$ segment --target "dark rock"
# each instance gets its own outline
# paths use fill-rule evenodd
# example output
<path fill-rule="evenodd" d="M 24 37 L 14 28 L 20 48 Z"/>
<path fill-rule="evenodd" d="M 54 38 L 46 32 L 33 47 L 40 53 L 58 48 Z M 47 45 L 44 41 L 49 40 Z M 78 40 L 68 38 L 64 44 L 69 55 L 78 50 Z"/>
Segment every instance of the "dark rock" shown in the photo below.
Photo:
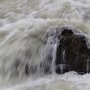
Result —
<path fill-rule="evenodd" d="M 46 47 L 46 52 L 45 50 L 46 55 L 44 55 L 44 59 L 42 63 L 41 64 L 41 69 L 42 67 L 44 68 L 44 72 L 47 73 L 47 72 L 51 73 L 52 71 L 53 66 L 52 64 L 54 61 L 55 65 L 54 63 L 55 68 L 54 68 L 56 73 L 60 74 L 63 73 L 71 71 L 75 71 L 79 73 L 80 74 L 89 73 L 90 71 L 90 50 L 87 45 L 87 39 L 84 34 L 79 31 L 76 30 L 69 27 L 57 27 L 55 28 L 51 28 L 51 29 L 47 31 L 46 36 L 47 40 Z M 56 42 L 57 44 L 56 52 L 55 56 L 53 55 L 54 49 Z"/>
<path fill-rule="evenodd" d="M 74 34 L 73 30 L 71 28 L 71 30 L 67 28 L 62 28 L 61 31 L 62 29 L 61 35 L 59 37 L 59 45 L 57 49 L 56 58 L 56 62 L 55 60 L 56 66 L 56 73 L 64 73 L 70 71 L 75 71 L 81 74 L 83 74 L 89 72 L 90 72 L 90 49 L 87 47 L 86 40 L 85 36 L 78 34 Z"/>
<path fill-rule="evenodd" d="M 87 43 L 87 38 L 80 32 L 73 29 L 69 27 L 56 27 L 58 28 L 54 28 L 46 32 L 46 38 L 44 38 L 48 40 L 46 40 L 46 44 L 44 50 L 42 52 L 41 57 L 41 61 L 38 63 L 37 63 L 34 65 L 29 64 L 29 60 L 31 56 L 30 49 L 26 50 L 25 54 L 24 54 L 25 56 L 26 57 L 22 58 L 26 60 L 19 59 L 21 58 L 16 59 L 14 63 L 11 68 L 13 73 L 19 75 L 23 70 L 23 74 L 28 75 L 41 72 L 39 73 L 49 74 L 53 72 L 54 71 L 59 74 L 71 71 L 75 71 L 79 73 L 80 74 L 89 73 L 90 71 L 90 50 L 87 45 L 88 41 Z"/>

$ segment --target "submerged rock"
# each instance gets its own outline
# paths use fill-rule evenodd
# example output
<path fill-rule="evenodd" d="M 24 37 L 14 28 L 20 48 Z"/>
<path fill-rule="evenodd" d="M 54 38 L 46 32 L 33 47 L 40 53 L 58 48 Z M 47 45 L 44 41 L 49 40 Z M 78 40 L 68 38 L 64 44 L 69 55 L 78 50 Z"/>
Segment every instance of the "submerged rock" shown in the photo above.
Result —
<path fill-rule="evenodd" d="M 55 69 L 56 73 L 64 73 L 70 71 L 75 71 L 79 73 L 80 74 L 82 74 L 90 72 L 90 50 L 87 45 L 86 37 L 79 32 L 78 32 L 75 30 L 71 28 L 67 27 L 63 27 L 61 28 L 59 27 L 53 30 L 55 31 L 52 31 L 52 30 L 48 32 L 48 41 L 51 37 L 53 39 L 51 39 L 54 43 L 58 43 L 56 54 L 56 56 L 55 61 L 51 61 L 54 62 L 55 62 Z M 58 41 L 55 40 L 57 39 Z"/>
<path fill-rule="evenodd" d="M 87 38 L 80 32 L 69 27 L 55 27 L 57 28 L 53 28 L 47 31 L 45 35 L 47 37 L 44 39 L 47 39 L 46 42 L 45 48 L 43 50 L 41 54 L 41 61 L 39 63 L 35 63 L 35 65 L 31 65 L 29 61 L 30 61 L 30 59 L 31 55 L 30 50 L 26 50 L 26 52 L 24 54 L 24 58 L 19 58 L 18 56 L 11 68 L 13 75 L 19 75 L 23 74 L 29 76 L 27 75 L 39 73 L 41 74 L 45 73 L 43 74 L 49 74 L 54 72 L 55 74 L 55 72 L 59 74 L 60 74 L 71 71 L 75 71 L 79 73 L 80 74 L 89 73 L 90 71 L 90 50 L 87 45 L 88 41 L 87 43 Z"/>

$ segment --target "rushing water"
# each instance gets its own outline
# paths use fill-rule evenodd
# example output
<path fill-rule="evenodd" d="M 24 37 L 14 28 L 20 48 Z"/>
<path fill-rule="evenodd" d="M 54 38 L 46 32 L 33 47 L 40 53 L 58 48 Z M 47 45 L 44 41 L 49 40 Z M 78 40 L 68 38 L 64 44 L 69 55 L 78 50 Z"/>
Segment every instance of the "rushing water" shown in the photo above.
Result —
<path fill-rule="evenodd" d="M 55 69 L 54 65 L 55 55 L 57 44 L 58 43 L 53 42 L 51 42 L 55 44 L 52 44 L 48 46 L 47 47 L 45 41 L 46 43 L 47 38 L 45 35 L 46 31 L 51 27 L 60 26 L 68 26 L 76 29 L 82 32 L 86 35 L 87 38 L 90 38 L 90 0 L 0 0 L 0 90 L 90 90 L 90 74 L 80 75 L 79 75 L 75 72 L 69 72 L 64 74 L 58 75 L 54 73 L 54 69 Z M 54 74 L 48 75 L 46 75 L 38 70 L 34 74 L 34 67 L 38 65 L 43 59 L 47 57 L 48 54 L 51 54 L 53 61 L 51 66 L 53 66 L 52 70 Z M 29 68 L 33 68 L 28 76 L 28 72 L 24 70 Z M 88 68 L 89 62 L 89 60 L 87 60 L 87 73 L 89 68 L 89 66 Z M 61 69 L 63 70 L 63 65 L 59 66 L 62 67 Z M 49 52 L 47 52 L 47 49 L 50 49 Z M 90 46 L 87 42 L 88 48 Z M 88 39 L 88 42 L 90 42 L 90 39 Z M 65 55 L 65 52 L 63 52 L 63 55 Z"/>

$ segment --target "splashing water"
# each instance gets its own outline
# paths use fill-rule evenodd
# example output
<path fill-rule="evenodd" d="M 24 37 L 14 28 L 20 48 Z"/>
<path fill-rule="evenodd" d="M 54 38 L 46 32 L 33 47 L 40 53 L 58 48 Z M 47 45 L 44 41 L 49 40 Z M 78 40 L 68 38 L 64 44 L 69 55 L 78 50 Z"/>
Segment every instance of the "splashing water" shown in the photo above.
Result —
<path fill-rule="evenodd" d="M 59 66 L 61 70 L 60 70 L 62 74 L 64 72 L 64 68 L 66 63 L 65 60 L 66 62 L 65 57 L 65 48 L 62 52 L 62 56 L 61 63 L 63 64 L 59 65 Z"/>
<path fill-rule="evenodd" d="M 70 72 L 63 74 L 59 75 L 55 74 L 47 75 L 43 73 L 45 75 L 43 75 L 38 71 L 38 67 L 35 67 L 41 62 L 43 62 L 44 56 L 46 57 L 49 53 L 52 57 L 53 61 L 51 67 L 52 67 L 52 71 L 54 74 L 54 69 L 56 68 L 54 64 L 56 56 L 55 53 L 56 53 L 56 49 L 58 45 L 58 41 L 54 42 L 54 44 L 49 44 L 50 46 L 50 52 L 48 52 L 48 48 L 46 48 L 46 44 L 47 38 L 44 33 L 46 33 L 48 28 L 53 27 L 60 26 L 60 27 L 64 26 L 68 26 L 74 28 L 82 33 L 88 38 L 87 40 L 87 44 L 90 49 L 90 0 L 0 0 L 0 90 L 51 90 L 90 90 L 90 75 L 89 73 L 84 75 L 79 75 L 75 72 Z M 90 67 L 88 67 L 90 62 L 88 58 L 87 63 L 87 73 L 90 68 Z M 63 73 L 64 65 L 65 64 L 61 64 L 60 68 Z M 62 60 L 65 60 L 64 55 L 65 57 L 65 49 L 62 54 L 63 57 Z M 46 50 L 44 53 L 44 49 Z M 65 62 L 66 61 L 62 62 L 65 63 Z"/>
<path fill-rule="evenodd" d="M 55 74 L 55 70 L 56 66 L 55 65 L 56 55 L 58 44 L 58 39 L 56 43 L 55 43 L 52 55 L 52 73 Z"/>

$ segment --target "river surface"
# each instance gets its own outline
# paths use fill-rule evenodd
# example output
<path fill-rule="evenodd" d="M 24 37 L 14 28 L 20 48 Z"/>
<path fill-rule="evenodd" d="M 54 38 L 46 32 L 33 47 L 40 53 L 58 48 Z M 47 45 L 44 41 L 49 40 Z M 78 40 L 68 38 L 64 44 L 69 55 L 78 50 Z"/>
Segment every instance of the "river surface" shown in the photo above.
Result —
<path fill-rule="evenodd" d="M 51 27 L 61 26 L 68 26 L 76 29 L 82 32 L 86 35 L 86 37 L 90 38 L 90 0 L 0 0 L 0 90 L 90 90 L 90 74 L 79 75 L 75 72 L 74 71 L 59 75 L 54 73 L 47 75 L 45 75 L 41 72 L 33 74 L 33 70 L 28 76 L 24 72 L 26 63 L 29 63 L 29 67 L 33 67 L 38 63 L 41 61 L 42 55 L 43 50 L 45 46 L 45 39 L 46 41 L 45 35 L 46 31 Z M 13 67 L 16 61 L 20 61 L 21 62 L 18 67 L 18 63 L 17 66 L 18 68 Z M 88 39 L 88 42 L 90 42 L 90 39 Z M 89 48 L 90 45 L 88 45 L 89 49 L 90 47 Z"/>

